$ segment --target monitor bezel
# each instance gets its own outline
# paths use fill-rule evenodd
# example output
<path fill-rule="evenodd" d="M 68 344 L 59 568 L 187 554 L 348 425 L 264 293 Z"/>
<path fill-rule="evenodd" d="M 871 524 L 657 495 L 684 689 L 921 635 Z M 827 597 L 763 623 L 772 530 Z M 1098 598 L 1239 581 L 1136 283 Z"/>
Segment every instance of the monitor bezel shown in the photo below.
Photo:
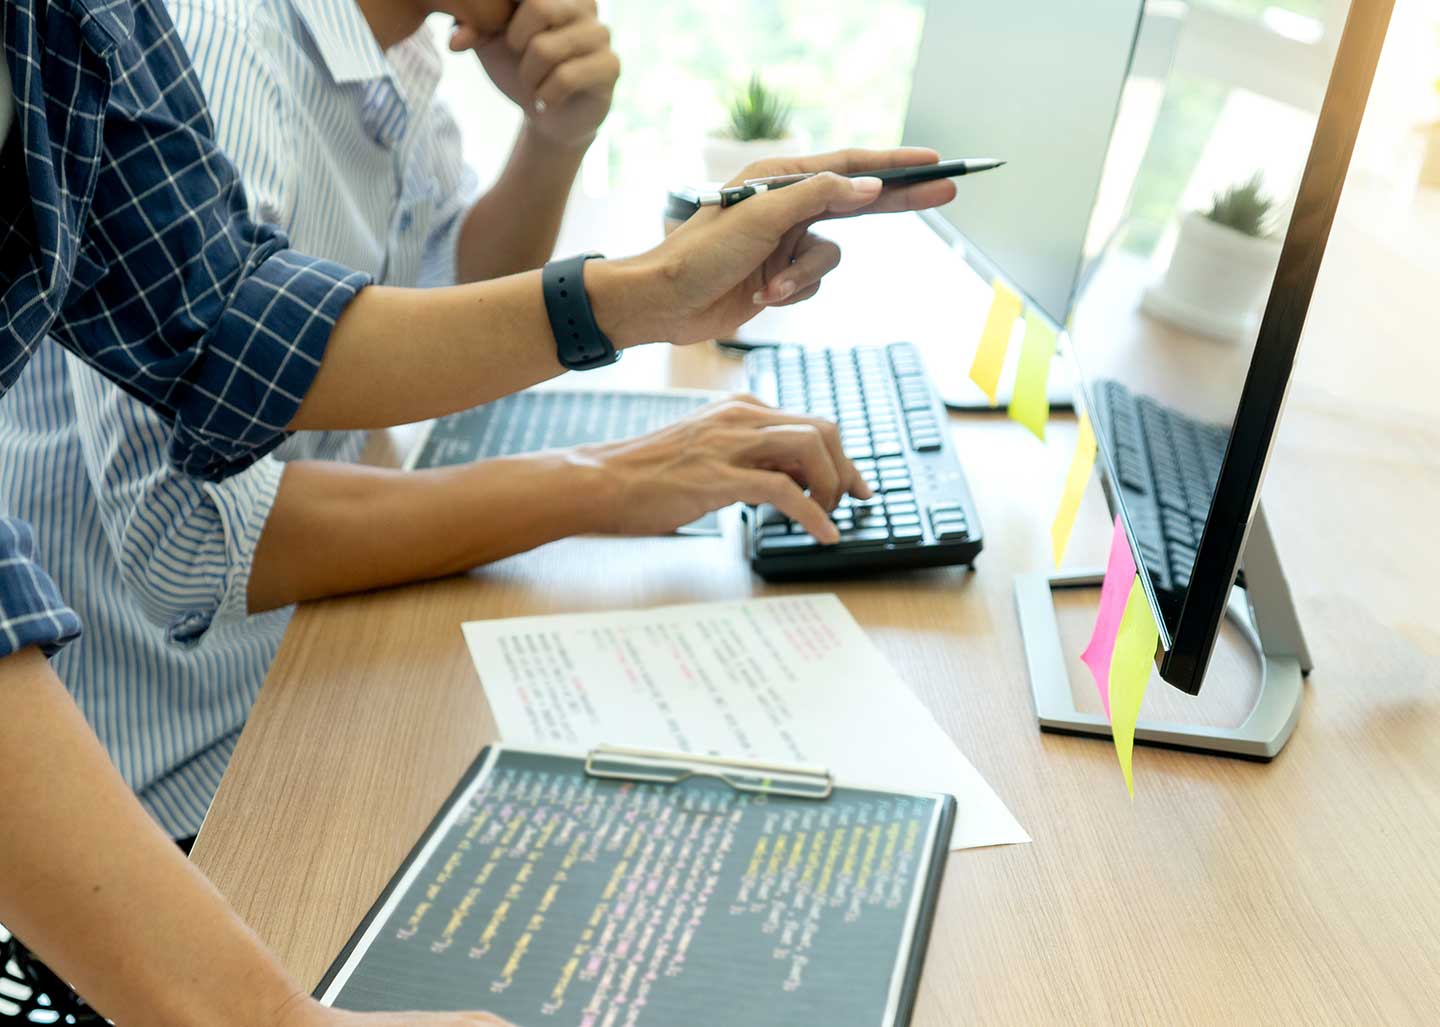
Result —
<path fill-rule="evenodd" d="M 1089 269 L 1083 252 L 1077 256 L 1071 277 L 1071 286 L 1066 310 L 1058 317 L 1035 299 L 1007 268 L 991 258 L 961 229 L 937 208 L 920 212 L 921 219 L 943 240 L 954 249 L 976 274 L 987 283 L 1000 280 L 1022 297 L 1026 309 L 1038 313 L 1050 327 L 1060 331 L 1073 304 L 1079 286 Z M 1109 133 L 1113 135 L 1120 111 L 1125 90 L 1143 28 L 1149 0 L 1139 0 L 1126 59 L 1126 72 L 1116 93 L 1110 119 Z M 1097 174 L 1092 202 L 1092 208 L 1102 183 L 1104 161 Z M 910 110 L 915 101 L 913 90 L 908 98 L 904 125 L 910 124 Z M 926 17 L 928 21 L 930 7 L 938 0 L 927 0 Z M 917 62 L 920 48 L 917 44 Z"/>
<path fill-rule="evenodd" d="M 1181 603 L 1168 649 L 1158 646 L 1155 661 L 1163 680 L 1192 695 L 1200 690 L 1241 563 L 1292 374 L 1295 359 L 1393 8 L 1393 0 L 1353 0 L 1343 29 L 1270 294 L 1240 398 L 1188 588 Z M 1101 460 L 1102 478 L 1111 513 L 1120 513 L 1138 567 L 1145 567 L 1110 477 L 1108 461 Z M 1144 572 L 1140 576 L 1154 615 L 1164 625 L 1152 583 Z M 1088 403 L 1090 387 L 1073 356 L 1070 363 Z"/>

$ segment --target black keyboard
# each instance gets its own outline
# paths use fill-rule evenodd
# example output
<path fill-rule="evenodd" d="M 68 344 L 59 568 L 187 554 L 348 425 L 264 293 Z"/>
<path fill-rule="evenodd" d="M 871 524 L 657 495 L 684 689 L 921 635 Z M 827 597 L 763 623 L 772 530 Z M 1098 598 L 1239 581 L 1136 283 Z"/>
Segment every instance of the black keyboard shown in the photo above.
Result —
<path fill-rule="evenodd" d="M 770 579 L 832 576 L 850 573 L 972 563 L 983 547 L 980 523 L 948 432 L 946 413 L 912 344 L 897 343 L 886 346 L 835 350 L 780 346 L 755 349 L 745 359 L 751 392 L 772 405 L 833 420 L 839 425 L 845 450 L 877 494 L 868 502 L 845 497 L 832 515 L 842 537 L 836 545 L 822 545 L 772 505 L 745 508 L 748 558 L 759 575 Z"/>
<path fill-rule="evenodd" d="M 1228 440 L 1226 428 L 1191 419 L 1145 396 L 1136 396 L 1119 382 L 1107 380 L 1098 382 L 1096 419 L 1113 448 L 1117 482 L 1134 536 L 1157 590 L 1180 593 L 1188 586 Z"/>

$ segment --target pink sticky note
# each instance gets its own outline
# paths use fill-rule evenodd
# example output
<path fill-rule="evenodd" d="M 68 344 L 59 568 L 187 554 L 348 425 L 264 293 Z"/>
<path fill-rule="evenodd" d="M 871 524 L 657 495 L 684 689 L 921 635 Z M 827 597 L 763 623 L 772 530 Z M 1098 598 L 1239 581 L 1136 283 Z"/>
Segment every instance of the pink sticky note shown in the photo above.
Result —
<path fill-rule="evenodd" d="M 1125 533 L 1121 517 L 1116 516 L 1106 574 L 1103 582 L 1098 615 L 1089 643 L 1081 658 L 1091 670 L 1108 719 L 1111 715 L 1109 691 L 1110 669 L 1115 644 L 1137 569 Z"/>

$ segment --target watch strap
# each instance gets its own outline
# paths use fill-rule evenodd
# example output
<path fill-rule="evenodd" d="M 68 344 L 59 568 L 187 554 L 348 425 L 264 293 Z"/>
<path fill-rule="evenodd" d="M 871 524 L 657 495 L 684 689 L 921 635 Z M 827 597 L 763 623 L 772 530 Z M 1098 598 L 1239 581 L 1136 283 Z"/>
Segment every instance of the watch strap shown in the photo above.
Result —
<path fill-rule="evenodd" d="M 542 272 L 542 285 L 544 300 L 556 344 L 559 363 L 571 370 L 586 370 L 606 366 L 619 359 L 619 354 L 612 342 L 600 329 L 595 319 L 584 281 L 584 264 L 590 259 L 600 257 L 599 253 L 587 253 L 547 263 Z"/>

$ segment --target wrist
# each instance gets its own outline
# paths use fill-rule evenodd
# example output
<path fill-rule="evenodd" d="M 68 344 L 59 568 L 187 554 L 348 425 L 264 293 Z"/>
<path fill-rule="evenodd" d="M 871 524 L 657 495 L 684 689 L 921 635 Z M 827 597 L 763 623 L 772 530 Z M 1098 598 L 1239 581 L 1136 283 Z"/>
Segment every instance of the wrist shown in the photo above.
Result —
<path fill-rule="evenodd" d="M 525 117 L 519 136 L 520 147 L 550 162 L 571 160 L 576 168 L 598 136 L 598 129 L 573 139 L 552 136 L 539 126 L 534 115 Z"/>
<path fill-rule="evenodd" d="M 585 283 L 592 310 L 599 328 L 612 342 L 617 350 L 665 340 L 670 333 L 662 313 L 666 308 L 661 295 L 666 274 L 645 256 L 614 260 L 591 260 L 585 266 Z"/>
<path fill-rule="evenodd" d="M 571 504 L 577 522 L 568 534 L 618 534 L 625 506 L 625 490 L 622 478 L 608 459 L 615 444 L 594 443 L 576 446 L 559 453 L 564 462 L 563 480 L 564 494 L 585 497 L 583 502 Z"/>

